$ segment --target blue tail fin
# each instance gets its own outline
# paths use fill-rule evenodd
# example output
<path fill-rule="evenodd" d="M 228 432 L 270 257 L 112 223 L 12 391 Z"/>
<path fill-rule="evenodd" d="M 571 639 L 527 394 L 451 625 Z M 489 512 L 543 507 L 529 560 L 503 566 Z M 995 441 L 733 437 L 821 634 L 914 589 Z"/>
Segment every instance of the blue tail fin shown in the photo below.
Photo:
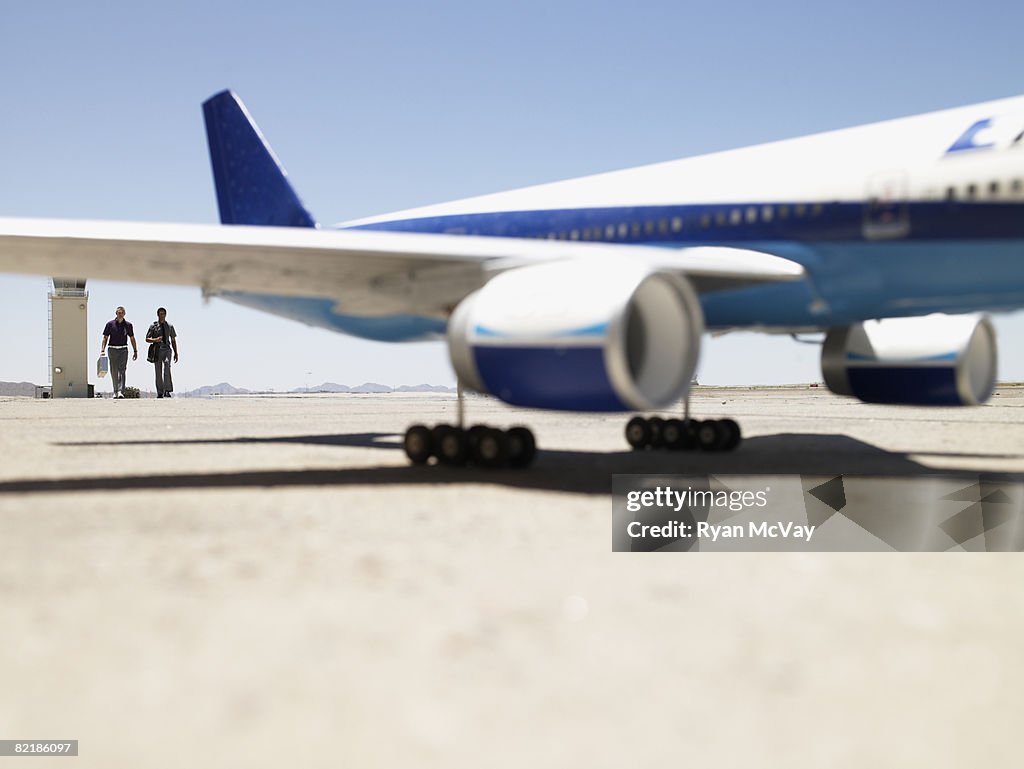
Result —
<path fill-rule="evenodd" d="M 222 224 L 307 227 L 317 227 L 316 223 L 294 191 L 284 171 L 242 103 L 233 92 L 225 90 L 209 98 L 203 105 L 210 154 L 221 220 Z"/>

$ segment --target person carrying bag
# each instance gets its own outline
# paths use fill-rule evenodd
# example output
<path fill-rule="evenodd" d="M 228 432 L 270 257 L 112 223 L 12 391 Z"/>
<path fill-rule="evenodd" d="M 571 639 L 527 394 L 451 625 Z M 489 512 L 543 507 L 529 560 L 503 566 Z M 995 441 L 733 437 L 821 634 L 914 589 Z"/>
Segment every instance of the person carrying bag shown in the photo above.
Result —
<path fill-rule="evenodd" d="M 148 360 L 154 363 L 157 398 L 172 397 L 173 385 L 171 374 L 172 357 L 174 363 L 178 363 L 178 351 L 176 337 L 176 332 L 174 326 L 166 321 L 166 309 L 161 307 L 157 311 L 157 320 L 149 327 L 146 340 L 151 345 Z"/>

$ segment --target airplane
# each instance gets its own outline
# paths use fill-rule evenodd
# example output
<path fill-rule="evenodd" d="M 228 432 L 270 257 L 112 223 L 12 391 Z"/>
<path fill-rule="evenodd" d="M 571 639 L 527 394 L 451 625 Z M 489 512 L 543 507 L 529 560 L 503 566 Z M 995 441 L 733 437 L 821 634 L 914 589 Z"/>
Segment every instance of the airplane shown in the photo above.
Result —
<path fill-rule="evenodd" d="M 445 337 L 459 384 L 458 425 L 412 425 L 402 443 L 410 462 L 521 468 L 533 460 L 537 447 L 529 428 L 465 427 L 463 390 L 487 393 L 515 406 L 576 411 L 652 412 L 684 400 L 682 419 L 634 416 L 625 427 L 632 448 L 731 450 L 742 440 L 736 421 L 689 418 L 689 393 L 704 333 L 742 329 L 791 334 L 823 331 L 822 376 L 831 391 L 877 404 L 974 405 L 986 402 L 995 385 L 998 346 L 988 313 L 1024 308 L 1024 96 L 472 198 L 322 227 L 309 211 L 239 97 L 224 90 L 202 104 L 221 226 L 0 218 L 0 271 L 189 285 L 238 304 L 362 338 L 395 342 Z"/>

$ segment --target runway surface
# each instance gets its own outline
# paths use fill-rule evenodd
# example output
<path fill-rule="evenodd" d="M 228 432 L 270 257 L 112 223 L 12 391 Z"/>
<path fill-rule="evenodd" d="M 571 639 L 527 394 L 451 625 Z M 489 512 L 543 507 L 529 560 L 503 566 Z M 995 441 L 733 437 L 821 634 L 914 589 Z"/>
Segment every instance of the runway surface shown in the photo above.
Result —
<path fill-rule="evenodd" d="M 409 466 L 398 444 L 408 424 L 455 420 L 455 396 L 390 394 L 121 401 L 1 399 L 0 414 L 0 739 L 79 739 L 79 758 L 34 758 L 31 766 L 131 767 L 236 766 L 614 767 L 677 764 L 725 767 L 1018 766 L 1014 730 L 1023 712 L 1024 560 L 1019 554 L 612 554 L 610 482 L 612 473 L 782 473 L 908 476 L 930 473 L 1024 477 L 1024 388 L 1005 388 L 985 407 L 957 411 L 871 407 L 808 388 L 700 389 L 694 400 L 695 417 L 732 416 L 747 438 L 734 455 L 628 452 L 621 434 L 625 417 L 514 411 L 487 399 L 470 399 L 468 420 L 532 426 L 542 452 L 526 472 Z"/>

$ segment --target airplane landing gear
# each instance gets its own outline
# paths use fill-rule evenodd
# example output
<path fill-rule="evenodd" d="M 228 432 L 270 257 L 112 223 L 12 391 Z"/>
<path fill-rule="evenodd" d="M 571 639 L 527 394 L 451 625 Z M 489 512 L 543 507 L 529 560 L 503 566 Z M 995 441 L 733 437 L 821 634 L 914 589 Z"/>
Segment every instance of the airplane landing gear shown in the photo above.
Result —
<path fill-rule="evenodd" d="M 626 440 L 634 450 L 642 450 L 647 448 L 666 449 L 673 451 L 682 451 L 699 449 L 706 451 L 733 451 L 742 440 L 740 426 L 732 419 L 709 420 L 646 418 L 638 416 L 633 418 L 627 423 L 625 431 Z"/>
<path fill-rule="evenodd" d="M 626 440 L 635 451 L 649 448 L 661 448 L 673 451 L 699 450 L 710 451 L 733 451 L 740 443 L 742 439 L 739 424 L 731 419 L 694 420 L 690 418 L 689 392 L 684 399 L 683 419 L 646 418 L 639 416 L 632 418 L 626 425 L 625 434 Z"/>
<path fill-rule="evenodd" d="M 505 467 L 520 468 L 528 466 L 536 456 L 536 443 L 533 433 L 526 427 L 518 426 L 505 430 L 478 424 L 466 429 L 464 425 L 464 398 L 460 382 L 458 389 L 458 425 L 439 424 L 431 428 L 421 424 L 413 425 L 406 431 L 403 442 L 404 451 L 411 462 L 416 465 L 426 465 L 432 457 L 440 464 L 451 466 L 462 466 L 469 463 L 482 467 L 495 469 Z"/>
<path fill-rule="evenodd" d="M 469 464 L 495 469 L 505 467 L 519 468 L 529 466 L 536 454 L 536 443 L 533 434 L 528 428 L 519 426 L 504 430 L 483 425 L 475 425 L 467 430 L 457 426 L 441 424 L 431 428 L 418 423 L 407 430 L 403 442 L 403 447 L 408 458 L 415 465 L 425 465 L 433 457 L 441 464 L 451 466 L 462 466 Z"/>

